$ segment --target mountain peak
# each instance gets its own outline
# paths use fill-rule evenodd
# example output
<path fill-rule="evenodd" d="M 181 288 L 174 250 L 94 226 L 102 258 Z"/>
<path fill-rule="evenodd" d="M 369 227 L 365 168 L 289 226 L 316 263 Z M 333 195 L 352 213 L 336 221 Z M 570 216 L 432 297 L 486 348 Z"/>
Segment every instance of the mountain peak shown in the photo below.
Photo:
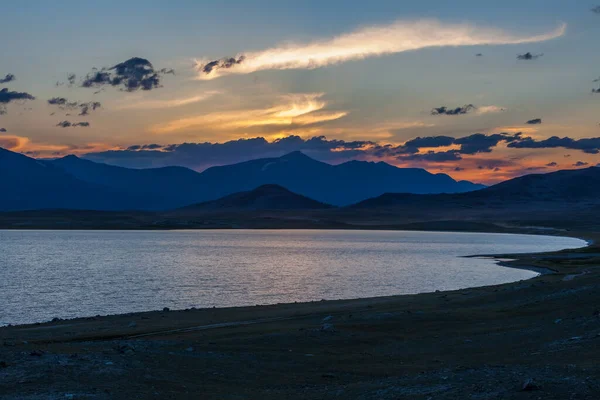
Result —
<path fill-rule="evenodd" d="M 286 154 L 285 155 L 280 157 L 280 159 L 287 160 L 308 160 L 315 161 L 314 159 L 308 156 L 302 152 L 300 151 L 293 151 L 293 152 Z"/>
<path fill-rule="evenodd" d="M 274 184 L 266 184 L 249 191 L 236 193 L 226 196 L 216 200 L 193 205 L 183 208 L 186 210 L 224 210 L 228 209 L 245 210 L 290 210 L 313 209 L 322 209 L 331 208 L 331 205 L 320 202 L 293 192 L 280 185 Z"/>

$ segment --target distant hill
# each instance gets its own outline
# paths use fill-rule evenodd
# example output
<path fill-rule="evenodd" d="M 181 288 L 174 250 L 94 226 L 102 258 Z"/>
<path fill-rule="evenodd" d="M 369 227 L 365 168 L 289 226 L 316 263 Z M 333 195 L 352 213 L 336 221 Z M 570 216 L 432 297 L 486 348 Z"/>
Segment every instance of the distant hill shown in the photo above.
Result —
<path fill-rule="evenodd" d="M 59 168 L 31 158 L 0 148 L 0 184 L 2 188 L 0 198 L 0 211 L 60 208 L 86 209 L 100 208 L 105 209 L 113 206 L 124 207 L 133 206 L 136 202 L 131 198 L 120 193 L 115 192 L 109 188 L 96 185 L 78 179 Z"/>
<path fill-rule="evenodd" d="M 600 205 L 600 168 L 592 167 L 587 169 L 571 170 L 564 170 L 546 174 L 533 174 L 515 178 L 475 192 L 455 194 L 422 195 L 402 193 L 387 193 L 380 196 L 362 201 L 350 207 L 352 208 L 387 208 L 415 206 L 431 210 L 438 209 L 490 207 L 514 208 L 518 206 L 523 207 L 541 207 L 557 209 L 567 207 L 595 205 Z"/>
<path fill-rule="evenodd" d="M 444 174 L 432 174 L 423 169 L 411 168 L 399 168 L 383 162 L 350 161 L 339 165 L 332 165 L 315 160 L 300 152 L 294 152 L 278 158 L 259 159 L 227 166 L 212 167 L 202 173 L 204 179 L 211 183 L 212 196 L 219 197 L 240 191 L 247 191 L 264 184 L 278 184 L 294 192 L 325 203 L 341 206 L 347 205 L 388 192 L 427 193 L 450 193 L 463 192 L 481 189 L 485 186 L 464 181 L 458 182 Z"/>
<path fill-rule="evenodd" d="M 132 169 L 97 163 L 71 155 L 59 159 L 41 161 L 47 164 L 61 169 L 80 180 L 110 188 L 118 192 L 142 198 L 136 209 L 168 209 L 180 207 L 207 199 L 206 194 L 208 190 L 201 175 L 195 171 L 181 167 L 170 167 L 143 169 Z"/>
<path fill-rule="evenodd" d="M 0 202 L 0 211 L 15 210 L 61 208 L 104 210 L 168 210 L 218 199 L 231 194 L 253 190 L 261 185 L 276 184 L 319 202 L 339 206 L 347 205 L 389 192 L 430 193 L 453 193 L 480 189 L 484 186 L 463 181 L 459 182 L 444 174 L 432 174 L 422 169 L 400 168 L 381 162 L 352 161 L 338 165 L 332 165 L 317 161 L 299 152 L 295 152 L 278 158 L 260 159 L 227 166 L 212 167 L 201 173 L 182 167 L 170 167 L 147 169 L 132 169 L 108 165 L 72 156 L 51 160 L 38 160 L 0 148 L 0 172 L 5 193 Z"/>
<path fill-rule="evenodd" d="M 306 210 L 327 209 L 333 206 L 316 201 L 304 196 L 294 193 L 279 185 L 269 184 L 271 185 L 264 185 L 250 191 L 232 194 L 216 200 L 201 203 L 185 207 L 180 210 L 185 211 L 210 211 L 225 210 L 229 211 L 234 210 Z"/>

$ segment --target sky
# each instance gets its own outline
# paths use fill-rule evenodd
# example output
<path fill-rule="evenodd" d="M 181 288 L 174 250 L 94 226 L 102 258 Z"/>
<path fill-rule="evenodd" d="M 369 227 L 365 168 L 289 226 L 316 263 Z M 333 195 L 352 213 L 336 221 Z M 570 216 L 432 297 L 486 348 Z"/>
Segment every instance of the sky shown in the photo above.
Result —
<path fill-rule="evenodd" d="M 600 3 L 585 1 L 453 1 L 350 0 L 306 1 L 231 0 L 227 2 L 130 0 L 93 2 L 30 0 L 3 4 L 0 31 L 0 147 L 43 159 L 73 154 L 103 162 L 137 168 L 183 165 L 197 170 L 257 158 L 279 156 L 298 149 L 317 159 L 335 164 L 354 159 L 386 162 L 402 167 L 418 167 L 463 179 L 490 184 L 524 174 L 593 166 L 600 162 L 600 57 L 596 38 L 600 37 Z"/>

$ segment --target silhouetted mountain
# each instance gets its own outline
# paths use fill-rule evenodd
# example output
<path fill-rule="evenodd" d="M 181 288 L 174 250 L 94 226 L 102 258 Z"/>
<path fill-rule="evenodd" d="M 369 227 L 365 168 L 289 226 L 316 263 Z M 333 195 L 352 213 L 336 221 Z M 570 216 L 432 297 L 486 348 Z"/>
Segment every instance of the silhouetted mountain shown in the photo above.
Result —
<path fill-rule="evenodd" d="M 294 152 L 279 158 L 261 159 L 227 166 L 213 167 L 201 173 L 182 167 L 169 167 L 150 169 L 131 169 L 98 163 L 72 156 L 51 160 L 37 160 L 2 149 L 0 156 L 2 164 L 2 176 L 6 194 L 0 202 L 0 210 L 14 210 L 60 208 L 109 210 L 165 210 L 179 208 L 187 205 L 214 200 L 235 193 L 252 190 L 264 184 L 278 184 L 294 192 L 323 203 L 338 205 L 346 205 L 388 192 L 438 193 L 443 192 L 452 193 L 478 189 L 484 186 L 463 182 L 457 182 L 445 174 L 432 174 L 422 169 L 402 169 L 383 163 L 352 161 L 336 166 L 317 161 L 299 152 Z"/>
<path fill-rule="evenodd" d="M 463 181 L 459 182 L 444 174 L 432 174 L 422 169 L 410 168 L 398 168 L 383 162 L 350 161 L 339 165 L 332 165 L 315 160 L 299 152 L 294 152 L 278 158 L 259 159 L 227 166 L 209 168 L 201 174 L 211 184 L 207 185 L 212 189 L 211 195 L 217 197 L 240 191 L 247 191 L 264 184 L 278 184 L 290 190 L 321 202 L 336 205 L 347 205 L 388 192 L 427 193 L 449 193 L 462 192 L 480 189 L 486 186 Z"/>
<path fill-rule="evenodd" d="M 0 199 L 0 210 L 18 210 L 60 208 L 85 209 L 107 209 L 128 208 L 137 205 L 136 199 L 114 191 L 108 187 L 104 187 L 80 180 L 61 169 L 50 164 L 40 161 L 0 148 L 0 184 L 2 188 Z"/>
<path fill-rule="evenodd" d="M 351 208 L 388 208 L 414 206 L 431 209 L 448 209 L 454 207 L 472 208 L 481 207 L 500 207 L 507 208 L 525 205 L 529 207 L 563 208 L 575 205 L 582 206 L 600 204 L 600 168 L 592 167 L 587 169 L 571 170 L 565 170 L 544 174 L 533 174 L 517 178 L 474 192 L 454 194 L 422 195 L 402 193 L 389 193 L 357 203 Z"/>
<path fill-rule="evenodd" d="M 97 163 L 71 155 L 58 159 L 44 162 L 62 169 L 71 175 L 83 181 L 112 188 L 117 191 L 130 194 L 145 199 L 138 209 L 171 209 L 206 200 L 207 189 L 204 184 L 204 180 L 201 175 L 195 171 L 181 167 L 169 167 L 146 169 L 132 169 Z M 151 199 L 151 206 L 146 204 Z"/>
<path fill-rule="evenodd" d="M 232 194 L 216 200 L 201 203 L 182 208 L 181 210 L 190 211 L 196 210 L 200 211 L 209 210 L 213 211 L 218 210 L 303 210 L 326 209 L 333 207 L 292 192 L 283 187 L 278 185 L 271 184 L 269 185 L 263 185 L 255 189 L 250 191 Z"/>

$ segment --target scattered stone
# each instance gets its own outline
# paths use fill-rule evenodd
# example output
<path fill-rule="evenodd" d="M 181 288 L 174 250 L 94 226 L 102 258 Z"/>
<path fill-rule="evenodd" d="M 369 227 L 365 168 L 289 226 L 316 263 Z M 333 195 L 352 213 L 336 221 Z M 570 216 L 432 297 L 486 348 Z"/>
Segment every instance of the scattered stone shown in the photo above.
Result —
<path fill-rule="evenodd" d="M 337 377 L 336 375 L 328 373 L 324 374 L 322 374 L 322 378 L 329 379 L 336 379 Z"/>
<path fill-rule="evenodd" d="M 574 336 L 576 337 L 572 337 L 568 340 L 573 341 L 578 341 L 582 339 L 582 337 L 578 336 Z"/>
<path fill-rule="evenodd" d="M 58 322 L 62 321 L 62 319 L 57 317 L 54 318 L 50 321 L 53 322 Z"/>
<path fill-rule="evenodd" d="M 121 354 L 128 355 L 134 354 L 135 353 L 135 349 L 130 345 L 126 344 L 127 345 L 122 345 L 117 347 L 117 351 Z"/>
<path fill-rule="evenodd" d="M 189 352 L 193 352 L 194 350 L 194 348 L 193 347 L 190 347 L 186 348 L 186 351 Z"/>
<path fill-rule="evenodd" d="M 169 312 L 170 310 L 170 308 L 168 307 L 164 307 L 163 310 L 163 312 Z"/>
<path fill-rule="evenodd" d="M 44 353 L 42 350 L 33 350 L 30 354 L 30 356 L 41 357 L 45 354 Z"/>
<path fill-rule="evenodd" d="M 334 318 L 330 315 L 322 319 L 322 322 L 326 322 L 331 320 Z"/>
<path fill-rule="evenodd" d="M 114 365 L 114 363 L 109 361 L 110 362 L 105 362 L 105 365 L 110 366 L 110 365 Z"/>
<path fill-rule="evenodd" d="M 137 326 L 136 322 L 133 321 L 129 323 L 128 326 L 129 328 L 133 328 L 137 327 Z"/>
<path fill-rule="evenodd" d="M 558 324 L 562 322 L 562 319 L 558 318 L 560 319 L 556 319 L 554 322 L 554 324 Z"/>
<path fill-rule="evenodd" d="M 540 390 L 541 388 L 541 386 L 535 382 L 532 378 L 528 378 L 523 384 L 521 390 L 524 391 L 533 391 Z"/>
<path fill-rule="evenodd" d="M 323 332 L 335 332 L 335 329 L 333 324 L 328 323 L 324 323 L 321 327 L 320 331 L 321 330 Z"/>

